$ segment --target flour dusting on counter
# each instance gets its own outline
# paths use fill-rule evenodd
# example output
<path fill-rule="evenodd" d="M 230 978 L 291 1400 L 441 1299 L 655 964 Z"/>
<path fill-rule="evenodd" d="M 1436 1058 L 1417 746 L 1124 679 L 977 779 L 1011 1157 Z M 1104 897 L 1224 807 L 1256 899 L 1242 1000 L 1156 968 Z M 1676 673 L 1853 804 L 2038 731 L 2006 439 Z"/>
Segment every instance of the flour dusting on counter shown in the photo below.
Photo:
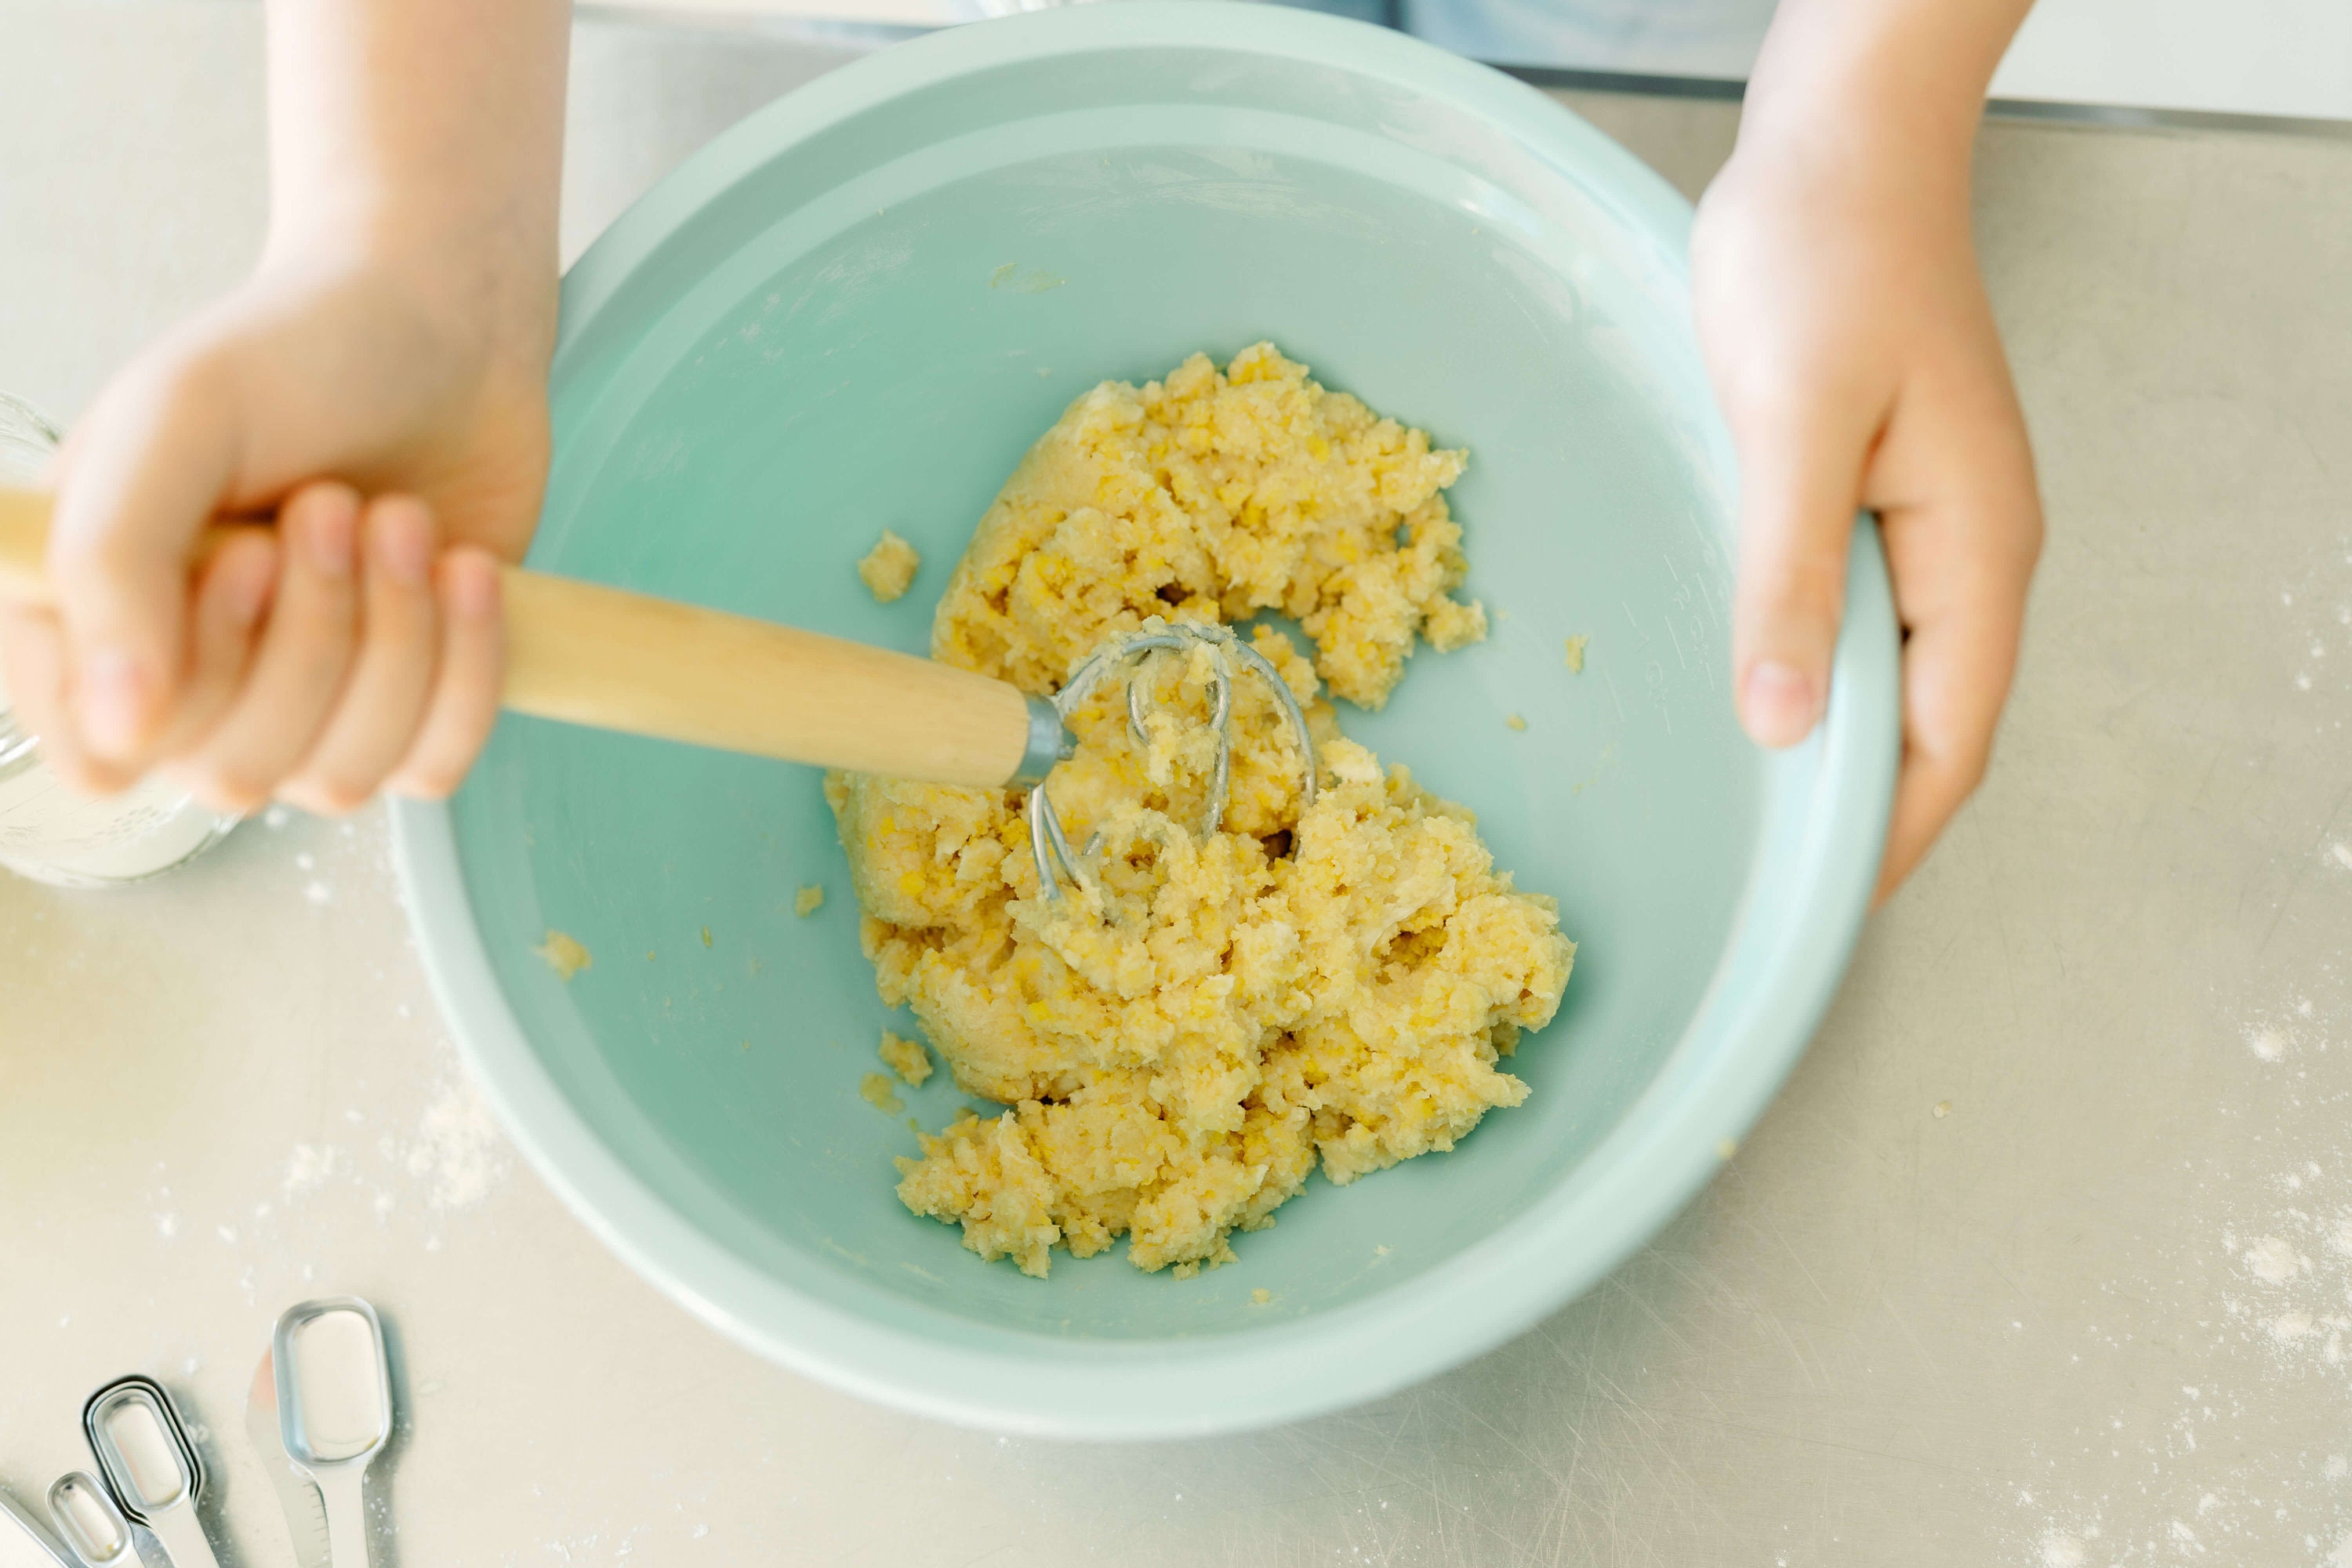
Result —
<path fill-rule="evenodd" d="M 505 1137 L 472 1080 L 460 1070 L 444 1070 L 419 1122 L 416 1138 L 406 1152 L 404 1169 L 425 1184 L 426 1204 L 436 1210 L 464 1210 L 480 1204 L 507 1175 L 510 1163 Z"/>
<path fill-rule="evenodd" d="M 2339 989 L 2333 966 L 2322 966 L 2327 988 L 2297 986 L 2234 1028 L 2254 1060 L 2240 1068 L 2244 1090 L 2199 1112 L 2226 1120 L 2263 1116 L 2275 1122 L 2255 1142 L 2280 1150 L 2274 1162 L 2250 1169 L 2185 1161 L 2179 1201 L 2186 1215 L 2211 1215 L 2206 1241 L 2147 1255 L 2140 1273 L 2108 1285 L 2119 1310 L 2138 1309 L 2145 1338 L 2161 1324 L 2168 1355 L 2194 1358 L 2200 1372 L 2154 1426 L 2131 1411 L 2079 1410 L 2078 1451 L 2033 1454 L 2045 1474 L 2018 1489 L 2016 1502 L 2037 1516 L 2021 1545 L 2021 1560 L 2039 1568 L 2095 1568 L 2180 1562 L 2316 1563 L 2324 1568 L 2352 1568 L 2352 1467 L 2345 1453 L 2289 1448 L 2269 1435 L 2288 1414 L 2352 1403 L 2352 1135 L 2315 1145 L 2294 1114 L 2308 1106 L 2344 1125 L 2352 1095 L 2315 1091 L 2302 1066 L 2345 1043 L 2347 1018 L 2314 999 Z M 2133 1332 L 2084 1325 L 2080 1349 L 2045 1374 L 2062 1390 L 2088 1359 L 2136 1350 Z M 2058 1487 L 2057 1477 L 2104 1471 L 2113 1479 L 2106 1490 Z M 2276 1555 L 2286 1540 L 2300 1541 L 2304 1555 Z"/>

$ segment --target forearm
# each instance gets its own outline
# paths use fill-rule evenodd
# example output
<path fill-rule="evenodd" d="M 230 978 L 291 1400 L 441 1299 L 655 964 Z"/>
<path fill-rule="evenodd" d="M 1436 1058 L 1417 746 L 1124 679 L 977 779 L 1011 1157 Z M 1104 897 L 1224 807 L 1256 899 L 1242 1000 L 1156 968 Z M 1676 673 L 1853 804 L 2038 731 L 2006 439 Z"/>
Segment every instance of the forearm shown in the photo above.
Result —
<path fill-rule="evenodd" d="M 401 266 L 424 286 L 447 290 L 490 331 L 537 338 L 551 335 L 569 0 L 269 0 L 268 28 L 272 212 L 265 263 L 358 258 Z"/>
<path fill-rule="evenodd" d="M 1748 89 L 1741 131 L 1741 145 L 1768 144 L 1775 154 L 1829 163 L 1870 163 L 1900 174 L 1926 195 L 1965 195 L 1970 146 L 1990 80 L 2032 0 L 1781 0 Z"/>

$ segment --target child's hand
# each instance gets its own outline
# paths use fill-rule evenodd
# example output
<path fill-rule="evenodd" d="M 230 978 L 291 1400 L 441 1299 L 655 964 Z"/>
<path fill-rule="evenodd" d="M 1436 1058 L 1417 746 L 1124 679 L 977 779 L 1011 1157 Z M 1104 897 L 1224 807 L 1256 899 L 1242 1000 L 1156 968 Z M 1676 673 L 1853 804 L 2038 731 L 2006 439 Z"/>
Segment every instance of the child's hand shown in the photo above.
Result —
<path fill-rule="evenodd" d="M 15 701 L 69 783 L 118 789 L 161 763 L 215 806 L 246 810 L 274 795 L 316 811 L 348 811 L 383 787 L 431 796 L 455 788 L 495 719 L 502 667 L 498 560 L 520 557 L 536 521 L 550 445 L 543 384 L 555 320 L 556 205 L 570 6 L 561 0 L 311 0 L 268 7 L 272 226 L 261 267 L 247 286 L 143 354 L 108 387 L 67 443 L 49 552 L 56 612 L 0 611 L 0 651 Z M 195 542 L 217 514 L 274 511 L 275 536 L 243 537 L 199 563 Z"/>
<path fill-rule="evenodd" d="M 275 262 L 241 290 L 145 353 L 105 390 L 65 452 L 48 564 L 59 597 L 55 614 L 8 613 L 0 631 L 13 695 L 61 774 L 88 789 L 120 788 L 161 764 L 214 806 L 242 811 L 275 795 L 316 812 L 348 812 L 383 788 L 432 796 L 454 789 L 495 721 L 502 666 L 497 561 L 519 557 L 535 522 L 548 449 L 542 355 L 528 340 L 509 353 L 461 295 L 376 258 L 298 266 Z M 242 540 L 189 574 L 194 542 L 215 514 L 275 510 L 277 538 Z"/>
<path fill-rule="evenodd" d="M 1832 0 L 1782 7 L 1735 155 L 1704 198 L 1693 246 L 1701 342 L 1741 463 L 1741 547 L 1735 618 L 1735 689 L 1744 726 L 1763 745 L 1799 742 L 1822 717 L 1842 611 L 1848 547 L 1858 508 L 1879 514 L 1903 636 L 1903 766 L 1877 893 L 1884 899 L 1916 865 L 1982 775 L 2014 664 L 2042 526 L 2029 444 L 1969 237 L 1968 159 L 1982 76 L 1948 108 L 1937 101 L 1937 78 L 1907 97 L 1900 48 L 1869 59 L 1869 26 Z M 1867 66 L 1895 99 L 1885 113 L 1835 87 L 1841 56 Z M 1966 51 L 1931 46 L 1916 64 L 1937 71 Z M 1933 5 L 1915 1 L 1879 11 L 1943 19 Z M 1980 66 L 1988 77 L 2008 32 L 2002 30 Z"/>

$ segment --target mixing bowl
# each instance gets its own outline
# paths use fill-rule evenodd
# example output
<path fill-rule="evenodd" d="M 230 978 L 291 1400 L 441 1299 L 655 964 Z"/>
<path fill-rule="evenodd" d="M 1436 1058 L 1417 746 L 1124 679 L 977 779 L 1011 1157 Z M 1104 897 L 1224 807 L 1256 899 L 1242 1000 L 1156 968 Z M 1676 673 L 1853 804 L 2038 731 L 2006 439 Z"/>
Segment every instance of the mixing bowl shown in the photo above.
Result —
<path fill-rule="evenodd" d="M 552 384 L 558 443 L 532 565 L 920 652 L 932 604 L 976 519 L 1026 447 L 1083 388 L 1271 338 L 1322 379 L 1473 453 L 1454 499 L 1493 635 L 1462 653 L 1421 653 L 1384 712 L 1342 712 L 1349 731 L 1472 808 L 1520 886 L 1556 894 L 1580 952 L 1559 1020 L 1517 1050 L 1529 1101 L 1492 1116 L 1458 1147 L 1336 1189 L 1318 1178 L 1226 1267 L 1188 1280 L 1139 1272 L 1117 1250 L 1031 1279 L 961 1250 L 957 1231 L 900 1206 L 892 1163 L 916 1135 L 859 1096 L 888 1015 L 875 997 L 840 851 L 813 771 L 509 718 L 452 803 L 397 809 L 398 856 L 432 980 L 488 1095 L 538 1171 L 615 1251 L 698 1314 L 786 1365 L 880 1401 L 961 1422 L 1061 1436 L 1163 1436 L 1264 1424 L 1371 1397 L 1494 1346 L 1596 1281 L 1693 1194 L 1789 1070 L 1832 993 L 1866 906 L 1896 758 L 1895 633 L 1874 531 L 1860 529 L 1829 717 L 1811 744 L 1768 758 L 1738 735 L 1726 673 L 1734 466 L 1696 361 L 1686 301 L 1687 205 L 1617 146 L 1532 89 L 1387 31 L 1307 13 L 1203 2 L 1087 6 L 972 26 L 897 47 L 793 92 L 726 134 L 637 203 L 568 277 Z M 887 607 L 861 589 L 853 566 L 887 526 L 924 553 L 914 591 Z M 583 942 L 594 962 L 566 984 L 530 950 L 553 927 Z M 927 1128 L 964 1102 L 944 1073 L 904 1099 Z M 806 919 L 793 905 L 808 883 L 829 895 Z M 1590 638 L 1580 675 L 1563 658 L 1573 635 Z"/>

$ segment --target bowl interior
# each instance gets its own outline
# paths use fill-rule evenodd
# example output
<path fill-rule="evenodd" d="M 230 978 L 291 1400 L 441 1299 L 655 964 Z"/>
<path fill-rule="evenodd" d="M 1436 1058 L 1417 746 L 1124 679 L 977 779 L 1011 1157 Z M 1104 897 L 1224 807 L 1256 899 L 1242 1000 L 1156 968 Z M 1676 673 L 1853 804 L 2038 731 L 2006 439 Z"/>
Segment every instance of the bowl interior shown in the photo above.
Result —
<path fill-rule="evenodd" d="M 683 1220 L 774 1281 L 877 1321 L 983 1327 L 1093 1342 L 1251 1334 L 1404 1287 L 1570 1184 L 1661 1069 L 1708 992 L 1758 851 L 1760 773 L 1733 720 L 1726 675 L 1728 470 L 1685 320 L 1677 234 L 1627 213 L 1623 170 L 1580 182 L 1458 107 L 1339 67 L 1200 46 L 1006 61 L 923 85 L 867 113 L 772 111 L 769 153 L 693 167 L 575 280 L 556 382 L 559 448 L 532 565 L 920 652 L 932 605 L 977 518 L 1028 444 L 1085 388 L 1270 338 L 1324 381 L 1472 453 L 1454 499 L 1493 635 L 1465 652 L 1419 655 L 1384 713 L 1341 710 L 1346 730 L 1475 812 L 1501 865 L 1559 900 L 1580 954 L 1561 1015 L 1515 1058 L 1534 1094 L 1462 1144 L 1337 1191 L 1318 1177 L 1267 1233 L 1236 1238 L 1240 1264 L 1186 1281 L 1139 1273 L 1116 1250 L 1034 1280 L 961 1251 L 958 1233 L 900 1206 L 891 1162 L 964 1101 L 944 1073 L 887 1115 L 859 1097 L 882 1028 L 911 1029 L 877 1001 L 841 856 L 814 771 L 510 718 L 452 810 L 466 891 L 500 988 L 545 1069 L 599 1141 Z M 917 543 L 925 565 L 906 599 L 877 605 L 852 570 L 886 526 Z M 530 949 L 552 926 L 585 943 L 594 965 L 563 984 Z M 826 889 L 821 912 L 796 918 L 794 890 Z M 1570 636 L 1591 638 L 1581 675 L 1565 665 Z"/>

